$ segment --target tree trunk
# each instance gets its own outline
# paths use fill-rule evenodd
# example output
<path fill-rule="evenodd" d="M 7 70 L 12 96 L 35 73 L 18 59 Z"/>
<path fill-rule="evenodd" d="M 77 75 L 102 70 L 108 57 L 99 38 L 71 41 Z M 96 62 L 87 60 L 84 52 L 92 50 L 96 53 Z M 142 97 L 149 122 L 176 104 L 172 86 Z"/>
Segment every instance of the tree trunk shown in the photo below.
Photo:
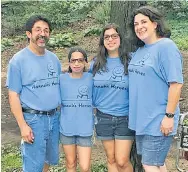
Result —
<path fill-rule="evenodd" d="M 129 26 L 131 15 L 134 9 L 138 8 L 140 6 L 145 5 L 148 3 L 145 1 L 112 1 L 111 4 L 110 22 L 119 25 L 121 32 L 124 38 L 126 44 L 124 45 L 130 50 L 132 51 L 136 48 L 132 46 L 131 40 L 127 40 L 128 35 L 130 34 L 129 31 Z M 131 152 L 130 158 L 133 166 L 134 172 L 144 172 L 141 161 L 141 156 L 137 154 L 135 141 L 134 141 Z"/>
<path fill-rule="evenodd" d="M 129 31 L 129 26 L 131 15 L 134 9 L 135 9 L 143 5 L 145 5 L 148 3 L 145 1 L 112 1 L 111 4 L 110 22 L 119 25 L 122 35 L 124 35 L 125 40 L 127 44 L 126 46 L 130 48 L 129 49 L 133 50 L 134 48 L 133 46 L 132 48 L 131 40 L 127 40 L 128 35 L 130 34 Z"/>
<path fill-rule="evenodd" d="M 188 159 L 188 151 L 185 151 L 184 153 L 184 157 L 187 161 Z"/>
<path fill-rule="evenodd" d="M 132 146 L 130 158 L 131 162 L 132 163 L 134 172 L 144 172 L 144 171 L 141 161 L 141 155 L 139 155 L 137 154 L 136 145 L 135 141 L 134 141 Z"/>

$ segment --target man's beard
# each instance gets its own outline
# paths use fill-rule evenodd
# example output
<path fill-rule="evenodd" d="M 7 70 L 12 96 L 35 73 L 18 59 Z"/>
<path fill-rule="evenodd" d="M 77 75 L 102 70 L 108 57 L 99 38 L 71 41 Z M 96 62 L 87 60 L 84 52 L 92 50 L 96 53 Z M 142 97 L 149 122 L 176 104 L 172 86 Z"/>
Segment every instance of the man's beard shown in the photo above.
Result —
<path fill-rule="evenodd" d="M 36 38 L 36 39 L 31 38 L 31 41 L 35 44 L 40 47 L 45 47 L 47 43 L 49 40 L 50 39 L 44 36 L 39 36 L 37 37 Z M 40 44 L 36 42 L 40 39 L 41 39 L 45 42 L 44 43 L 40 43 Z M 42 44 L 42 45 L 41 46 L 41 44 Z"/>

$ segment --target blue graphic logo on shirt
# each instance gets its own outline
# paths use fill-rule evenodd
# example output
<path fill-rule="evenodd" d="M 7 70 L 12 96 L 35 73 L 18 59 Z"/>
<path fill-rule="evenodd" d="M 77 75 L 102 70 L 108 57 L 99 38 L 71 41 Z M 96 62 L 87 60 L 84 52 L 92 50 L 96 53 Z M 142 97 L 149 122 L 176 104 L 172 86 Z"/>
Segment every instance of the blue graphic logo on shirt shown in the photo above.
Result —
<path fill-rule="evenodd" d="M 145 66 L 145 62 L 150 56 L 150 54 L 148 53 L 145 55 L 144 56 L 140 61 L 139 59 L 138 63 L 141 67 Z"/>
<path fill-rule="evenodd" d="M 82 86 L 80 86 L 78 90 L 78 93 L 77 98 L 79 98 L 84 99 L 84 98 L 88 99 L 89 98 L 88 95 L 88 86 L 84 85 Z"/>
<path fill-rule="evenodd" d="M 124 67 L 120 66 L 118 66 L 114 68 L 112 72 L 112 77 L 111 75 L 110 80 L 118 81 L 122 81 L 124 72 Z"/>
<path fill-rule="evenodd" d="M 54 62 L 50 61 L 47 66 L 48 72 L 48 77 L 52 77 L 56 76 L 56 72 L 54 68 L 53 63 Z"/>
<path fill-rule="evenodd" d="M 45 73 L 44 78 L 37 80 L 35 80 L 33 85 L 32 88 L 32 89 L 45 88 L 45 87 L 58 86 L 59 84 L 59 80 L 58 75 L 54 67 L 54 65 L 52 61 L 48 61 L 50 62 L 47 65 L 47 71 L 45 70 L 44 69 Z M 47 78 L 46 76 L 47 74 Z"/>

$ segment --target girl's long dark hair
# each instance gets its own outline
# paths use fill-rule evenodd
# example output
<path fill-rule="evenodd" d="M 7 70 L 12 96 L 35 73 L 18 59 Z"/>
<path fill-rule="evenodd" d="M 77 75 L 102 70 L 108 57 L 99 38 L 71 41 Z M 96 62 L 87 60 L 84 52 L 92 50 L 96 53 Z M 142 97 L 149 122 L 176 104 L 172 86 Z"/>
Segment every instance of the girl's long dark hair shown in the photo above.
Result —
<path fill-rule="evenodd" d="M 119 55 L 122 65 L 123 63 L 124 69 L 124 73 L 127 74 L 128 72 L 128 53 L 126 49 L 125 44 L 124 38 L 123 38 L 119 28 L 116 24 L 110 23 L 112 24 L 109 24 L 104 27 L 102 32 L 100 36 L 98 52 L 97 55 L 94 60 L 95 61 L 93 67 L 93 75 L 95 75 L 98 71 L 100 74 L 101 70 L 102 72 L 106 72 L 108 70 L 106 66 L 108 54 L 108 52 L 104 45 L 104 34 L 106 30 L 112 29 L 117 30 L 115 31 L 119 34 L 120 40 L 120 46 L 118 50 L 119 51 Z"/>

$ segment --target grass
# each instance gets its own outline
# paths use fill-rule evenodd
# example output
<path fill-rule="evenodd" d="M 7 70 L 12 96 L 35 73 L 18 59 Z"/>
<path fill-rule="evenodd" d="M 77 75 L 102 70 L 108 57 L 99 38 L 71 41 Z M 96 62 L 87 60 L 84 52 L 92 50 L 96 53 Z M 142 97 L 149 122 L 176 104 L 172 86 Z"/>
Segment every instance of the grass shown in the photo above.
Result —
<path fill-rule="evenodd" d="M 15 145 L 7 144 L 9 145 L 3 146 L 2 145 L 1 160 L 1 171 L 6 172 L 20 172 L 22 171 L 21 166 L 22 166 L 21 155 L 19 147 Z M 56 166 L 50 168 L 50 172 L 66 172 L 65 163 L 64 165 L 65 158 L 64 160 L 64 156 L 63 152 L 60 156 L 60 164 Z M 92 165 L 92 172 L 107 172 L 107 168 L 105 164 L 97 163 L 93 164 Z"/>

